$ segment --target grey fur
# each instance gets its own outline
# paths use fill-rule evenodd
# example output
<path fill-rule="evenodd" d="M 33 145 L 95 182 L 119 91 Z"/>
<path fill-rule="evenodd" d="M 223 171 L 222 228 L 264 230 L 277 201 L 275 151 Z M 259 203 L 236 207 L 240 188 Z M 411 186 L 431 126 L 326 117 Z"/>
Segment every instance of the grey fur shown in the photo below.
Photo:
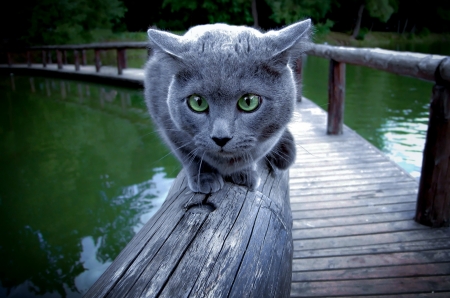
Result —
<path fill-rule="evenodd" d="M 187 174 L 190 189 L 195 192 L 209 193 L 217 191 L 222 188 L 225 179 L 255 189 L 259 182 L 258 168 L 264 160 L 273 168 L 286 169 L 295 161 L 295 145 L 291 134 L 286 127 L 292 116 L 296 97 L 296 84 L 290 65 L 294 60 L 293 55 L 299 55 L 303 53 L 309 37 L 310 27 L 310 20 L 296 23 L 278 31 L 270 31 L 264 34 L 252 28 L 219 24 L 192 27 L 183 37 L 152 29 L 147 31 L 153 52 L 145 68 L 145 96 L 149 111 L 162 137 L 181 162 Z M 258 109 L 249 113 L 238 110 L 237 101 L 245 94 L 255 94 L 261 96 L 262 102 Z M 198 113 L 189 108 L 187 103 L 188 97 L 193 94 L 201 95 L 209 104 L 208 112 Z M 217 144 L 217 139 L 230 139 L 222 147 Z"/>

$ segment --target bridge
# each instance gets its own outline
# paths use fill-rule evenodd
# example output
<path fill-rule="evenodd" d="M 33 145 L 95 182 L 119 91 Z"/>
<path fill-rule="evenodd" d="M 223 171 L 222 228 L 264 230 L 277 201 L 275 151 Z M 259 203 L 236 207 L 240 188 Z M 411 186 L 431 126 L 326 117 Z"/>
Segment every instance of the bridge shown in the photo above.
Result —
<path fill-rule="evenodd" d="M 229 183 L 219 192 L 211 195 L 194 194 L 188 191 L 183 172 L 177 178 L 162 208 L 133 239 L 89 291 L 85 297 L 166 297 L 193 296 L 224 297 L 347 297 L 356 296 L 449 297 L 450 290 L 450 194 L 450 57 L 369 49 L 361 49 L 315 45 L 307 54 L 330 59 L 328 114 L 306 98 L 298 97 L 295 116 L 290 126 L 297 143 L 297 160 L 288 173 L 264 174 L 264 182 L 255 193 Z M 420 183 L 343 123 L 346 62 L 435 82 L 431 94 L 430 117 Z M 69 46 L 52 46 L 21 49 L 26 60 L 22 64 L 13 61 L 18 49 L 6 51 L 7 63 L 0 65 L 0 71 L 29 73 L 118 83 L 133 86 L 142 86 L 143 70 L 127 68 L 126 49 L 147 49 L 146 43 L 113 43 Z M 114 67 L 101 65 L 99 51 L 116 50 L 118 64 Z M 94 65 L 86 65 L 86 51 L 94 50 Z M 40 63 L 31 62 L 32 51 L 42 53 Z M 67 64 L 67 51 L 73 51 L 74 64 Z M 296 74 L 301 77 L 301 59 L 296 64 Z M 49 53 L 56 53 L 56 63 L 50 63 Z"/>

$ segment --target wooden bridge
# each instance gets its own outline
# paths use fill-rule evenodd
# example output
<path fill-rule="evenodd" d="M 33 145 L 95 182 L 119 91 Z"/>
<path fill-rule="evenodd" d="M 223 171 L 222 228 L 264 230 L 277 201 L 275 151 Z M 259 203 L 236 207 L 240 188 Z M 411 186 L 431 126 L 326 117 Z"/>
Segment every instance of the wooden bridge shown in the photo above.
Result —
<path fill-rule="evenodd" d="M 450 228 L 429 228 L 449 225 L 450 211 L 450 58 L 412 53 L 401 53 L 376 49 L 355 49 L 315 45 L 308 53 L 330 59 L 329 102 L 328 114 L 306 98 L 299 98 L 294 119 L 290 126 L 297 143 L 297 161 L 288 174 L 272 175 L 266 173 L 263 185 L 255 192 L 248 192 L 245 188 L 227 183 L 223 190 L 211 196 L 189 193 L 182 172 L 175 182 L 163 207 L 133 239 L 86 295 L 86 297 L 182 297 L 191 296 L 224 297 L 347 297 L 351 296 L 386 297 L 450 297 Z M 378 150 L 342 123 L 345 91 L 345 63 L 351 63 L 434 81 L 428 131 L 420 184 Z M 2 71 L 46 74 L 120 82 L 125 84 L 142 85 L 143 70 L 126 68 L 125 44 L 29 48 L 42 52 L 43 62 L 48 58 L 48 51 L 57 51 L 57 64 L 14 63 L 11 52 L 7 55 L 9 64 L 0 65 Z M 75 63 L 69 66 L 64 60 L 66 50 L 82 51 L 89 50 L 117 49 L 117 68 L 102 66 L 95 51 L 95 65 L 82 65 L 80 54 L 74 54 Z M 130 48 L 146 48 L 145 43 L 133 43 Z M 298 60 L 297 73 L 301 77 L 301 64 Z"/>

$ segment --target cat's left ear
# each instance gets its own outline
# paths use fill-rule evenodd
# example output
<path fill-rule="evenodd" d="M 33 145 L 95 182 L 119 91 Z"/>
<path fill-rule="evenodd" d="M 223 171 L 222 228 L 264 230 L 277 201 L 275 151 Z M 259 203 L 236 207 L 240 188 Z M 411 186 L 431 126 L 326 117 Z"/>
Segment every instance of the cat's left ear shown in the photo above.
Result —
<path fill-rule="evenodd" d="M 153 29 L 148 29 L 147 33 L 149 37 L 150 45 L 151 48 L 157 48 L 161 50 L 166 53 L 176 57 L 181 58 L 180 55 L 183 52 L 185 44 L 182 41 L 182 37 L 171 33 Z"/>
<path fill-rule="evenodd" d="M 265 41 L 269 47 L 273 49 L 273 57 L 281 54 L 293 48 L 297 45 L 303 41 L 308 41 L 311 33 L 311 21 L 312 20 L 308 19 L 303 21 L 295 23 L 284 28 L 280 30 L 274 31 L 270 31 L 264 34 Z"/>

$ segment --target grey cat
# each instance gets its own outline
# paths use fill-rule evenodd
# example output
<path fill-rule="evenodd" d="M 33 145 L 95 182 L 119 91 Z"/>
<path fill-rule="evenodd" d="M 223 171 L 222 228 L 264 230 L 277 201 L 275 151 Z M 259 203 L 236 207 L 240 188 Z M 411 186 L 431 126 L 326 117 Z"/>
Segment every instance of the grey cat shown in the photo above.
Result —
<path fill-rule="evenodd" d="M 249 27 L 220 24 L 195 26 L 181 36 L 153 29 L 148 30 L 152 54 L 145 68 L 145 96 L 149 111 L 162 137 L 182 164 L 187 175 L 189 188 L 194 192 L 209 193 L 219 191 L 228 180 L 237 184 L 246 186 L 253 191 L 259 184 L 258 168 L 265 163 L 272 169 L 286 169 L 295 161 L 295 146 L 292 134 L 286 128 L 293 114 L 296 97 L 296 82 L 290 65 L 297 55 L 301 55 L 305 51 L 311 27 L 310 19 L 290 25 L 281 30 L 264 33 Z"/>

